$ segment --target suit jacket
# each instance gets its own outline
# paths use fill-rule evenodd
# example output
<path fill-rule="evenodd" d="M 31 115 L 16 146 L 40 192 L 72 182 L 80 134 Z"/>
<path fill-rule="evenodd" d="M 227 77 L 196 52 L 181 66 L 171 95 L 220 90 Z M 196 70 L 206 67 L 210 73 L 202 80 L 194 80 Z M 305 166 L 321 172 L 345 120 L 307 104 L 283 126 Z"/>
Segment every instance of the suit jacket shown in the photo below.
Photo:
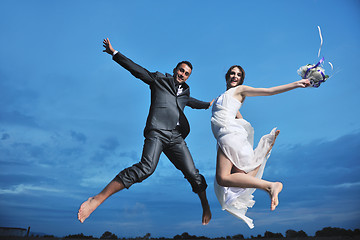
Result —
<path fill-rule="evenodd" d="M 180 131 L 184 140 L 191 130 L 187 119 L 183 111 L 185 106 L 189 106 L 196 109 L 207 109 L 211 103 L 201 101 L 194 98 L 190 97 L 190 91 L 189 86 L 185 83 L 182 84 L 183 92 L 177 96 L 177 90 L 175 87 L 175 80 L 172 75 L 166 73 L 165 75 L 159 72 L 150 72 L 132 61 L 119 52 L 113 56 L 113 60 L 129 71 L 132 75 L 141 80 L 150 86 L 151 94 L 151 103 L 149 113 L 144 131 L 144 135 L 148 131 L 153 129 L 164 130 L 174 130 L 179 122 Z"/>

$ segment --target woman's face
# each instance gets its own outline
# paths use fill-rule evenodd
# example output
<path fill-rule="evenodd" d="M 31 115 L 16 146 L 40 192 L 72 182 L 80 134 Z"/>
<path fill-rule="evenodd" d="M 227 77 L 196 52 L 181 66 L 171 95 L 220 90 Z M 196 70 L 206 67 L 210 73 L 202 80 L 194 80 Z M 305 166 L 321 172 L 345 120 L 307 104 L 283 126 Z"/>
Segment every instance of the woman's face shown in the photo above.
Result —
<path fill-rule="evenodd" d="M 230 72 L 230 73 L 229 77 L 226 82 L 227 84 L 227 88 L 230 88 L 238 86 L 240 83 L 242 78 L 242 74 L 241 70 L 237 67 L 234 67 Z"/>

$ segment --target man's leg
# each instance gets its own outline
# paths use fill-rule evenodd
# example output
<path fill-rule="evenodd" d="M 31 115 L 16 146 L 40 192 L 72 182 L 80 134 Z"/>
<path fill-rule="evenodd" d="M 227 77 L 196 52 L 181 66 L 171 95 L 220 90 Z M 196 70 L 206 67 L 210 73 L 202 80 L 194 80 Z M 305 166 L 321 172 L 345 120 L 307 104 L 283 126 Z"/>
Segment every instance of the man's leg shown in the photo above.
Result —
<path fill-rule="evenodd" d="M 129 188 L 132 184 L 141 182 L 150 176 L 155 170 L 159 160 L 161 154 L 163 149 L 163 145 L 164 137 L 162 133 L 157 131 L 151 131 L 146 134 L 146 138 L 144 144 L 141 161 L 128 168 L 125 169 L 118 174 L 118 176 L 123 184 L 125 188 Z"/>
<path fill-rule="evenodd" d="M 118 174 L 100 193 L 93 197 L 91 197 L 80 206 L 78 213 L 78 217 L 79 221 L 83 223 L 97 207 L 105 201 L 109 197 L 115 193 L 125 188 L 129 188 L 133 184 L 137 182 L 141 182 L 148 177 L 153 173 L 158 163 L 160 155 L 162 151 L 162 146 L 161 137 L 158 137 L 157 132 L 152 132 L 154 133 L 149 134 L 145 140 L 142 157 L 140 162 L 130 167 L 125 169 Z"/>
<path fill-rule="evenodd" d="M 91 197 L 81 205 L 79 210 L 78 213 L 78 218 L 81 223 L 85 222 L 86 217 L 87 219 L 93 211 L 109 197 L 115 193 L 123 189 L 124 189 L 124 185 L 119 181 L 114 178 L 100 193 L 93 197 Z"/>
<path fill-rule="evenodd" d="M 199 191 L 198 195 L 201 202 L 202 208 L 203 209 L 202 222 L 203 225 L 207 225 L 210 221 L 212 216 L 211 213 L 210 207 L 208 202 L 206 194 L 206 190 L 204 190 L 200 192 Z"/>
<path fill-rule="evenodd" d="M 205 179 L 199 172 L 195 167 L 192 157 L 186 144 L 182 137 L 181 137 L 179 133 L 179 137 L 176 138 L 172 144 L 164 149 L 164 152 L 169 159 L 175 166 L 178 169 L 183 173 L 185 177 L 190 183 L 194 192 L 197 193 L 200 199 L 203 211 L 202 220 L 202 224 L 206 225 L 210 222 L 211 218 L 211 212 L 206 195 L 206 191 L 207 185 Z"/>

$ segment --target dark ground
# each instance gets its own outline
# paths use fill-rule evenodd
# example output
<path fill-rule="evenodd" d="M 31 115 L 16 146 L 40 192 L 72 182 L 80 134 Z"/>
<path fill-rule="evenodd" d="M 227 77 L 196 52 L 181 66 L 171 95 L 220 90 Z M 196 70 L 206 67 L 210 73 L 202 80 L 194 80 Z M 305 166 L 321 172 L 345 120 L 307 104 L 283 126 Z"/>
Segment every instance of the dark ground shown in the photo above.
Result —
<path fill-rule="evenodd" d="M 259 240 L 275 240 L 279 239 L 290 240 L 344 240 L 360 240 L 360 236 L 356 237 L 341 237 L 338 236 L 334 237 L 315 237 L 295 238 L 248 238 L 246 239 Z M 22 237 L 4 236 L 0 236 L 0 240 L 72 240 L 68 238 L 48 237 Z M 128 239 L 131 240 L 146 240 L 142 238 L 135 238 L 133 239 Z M 80 239 L 76 238 L 76 240 L 86 240 L 84 239 Z M 96 240 L 100 238 L 92 238 Z M 210 240 L 218 240 L 214 238 Z M 193 240 L 191 239 L 185 239 L 188 240 Z M 152 240 L 151 238 L 147 240 Z M 225 239 L 220 239 L 223 240 Z"/>

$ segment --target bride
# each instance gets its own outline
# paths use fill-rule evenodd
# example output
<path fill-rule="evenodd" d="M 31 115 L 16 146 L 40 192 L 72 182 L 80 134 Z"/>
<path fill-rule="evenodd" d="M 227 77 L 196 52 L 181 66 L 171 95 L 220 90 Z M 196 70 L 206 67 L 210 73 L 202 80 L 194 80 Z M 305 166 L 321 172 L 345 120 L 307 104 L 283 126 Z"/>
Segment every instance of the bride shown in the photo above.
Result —
<path fill-rule="evenodd" d="M 239 111 L 246 97 L 259 96 L 269 96 L 289 91 L 298 88 L 304 88 L 310 85 L 309 79 L 304 79 L 284 85 L 268 88 L 254 88 L 243 84 L 245 76 L 245 72 L 241 66 L 235 65 L 228 70 L 225 77 L 226 81 L 227 91 L 218 97 L 213 104 L 212 112 L 211 125 L 213 133 L 217 141 L 217 153 L 216 176 L 214 184 L 216 195 L 223 209 L 240 218 L 247 223 L 250 228 L 254 227 L 253 220 L 245 216 L 247 209 L 253 206 L 255 202 L 252 194 L 256 188 L 261 189 L 269 193 L 271 200 L 271 210 L 275 210 L 279 203 L 278 196 L 283 187 L 282 182 L 272 182 L 261 179 L 262 177 L 265 165 L 276 138 L 280 132 L 274 128 L 271 132 L 261 138 L 255 150 L 253 146 L 254 131 L 250 123 L 243 118 Z"/>

